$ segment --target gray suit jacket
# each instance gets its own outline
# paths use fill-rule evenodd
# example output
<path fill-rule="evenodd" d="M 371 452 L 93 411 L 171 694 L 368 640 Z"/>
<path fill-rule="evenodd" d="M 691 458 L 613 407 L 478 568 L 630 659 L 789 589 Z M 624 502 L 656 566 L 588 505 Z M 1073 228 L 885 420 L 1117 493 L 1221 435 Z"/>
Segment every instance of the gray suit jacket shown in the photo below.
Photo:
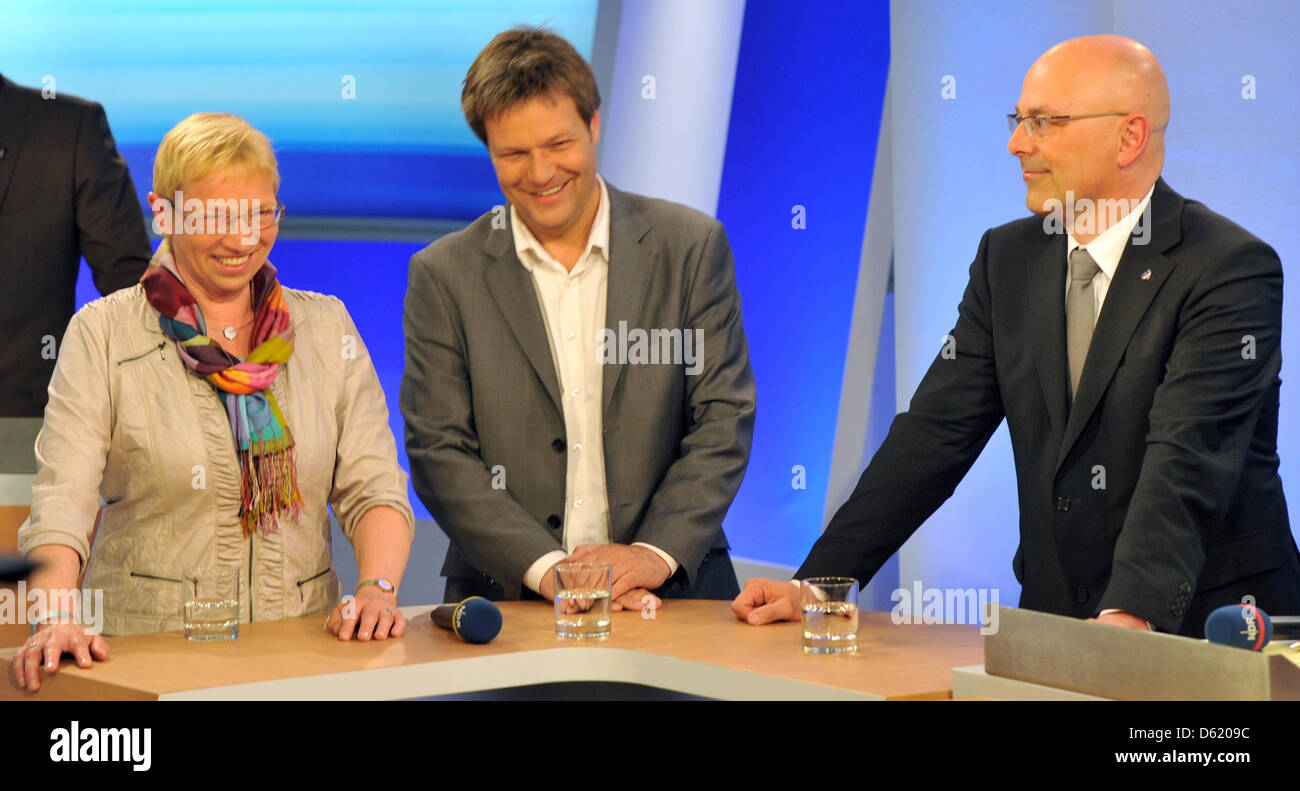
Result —
<path fill-rule="evenodd" d="M 413 483 L 417 493 L 452 542 L 441 573 L 448 577 L 484 579 L 508 599 L 522 596 L 524 573 L 540 556 L 562 547 L 567 447 L 557 375 L 531 275 L 518 263 L 508 213 L 485 214 L 463 230 L 446 236 L 412 257 L 404 311 L 405 369 L 400 398 Z M 681 565 L 673 583 L 689 589 L 708 551 L 727 546 L 720 524 L 740 485 L 748 461 L 755 411 L 755 392 L 729 245 L 720 222 L 680 205 L 609 189 L 611 223 L 606 328 L 702 330 L 701 365 L 694 375 L 681 364 L 606 364 L 603 373 L 604 452 L 612 542 L 647 542 L 671 554 Z M 494 487 L 494 470 L 504 470 L 505 488 Z"/>

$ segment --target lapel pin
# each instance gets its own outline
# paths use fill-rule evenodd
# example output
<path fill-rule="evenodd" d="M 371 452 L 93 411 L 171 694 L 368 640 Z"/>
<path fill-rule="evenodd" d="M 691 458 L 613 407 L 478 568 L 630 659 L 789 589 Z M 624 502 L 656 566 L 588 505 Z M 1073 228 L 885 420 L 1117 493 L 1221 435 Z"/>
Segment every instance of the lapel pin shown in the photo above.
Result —
<path fill-rule="evenodd" d="M 1151 269 L 1147 269 L 1140 275 L 1141 279 L 1145 281 L 1150 280 L 1152 273 Z"/>

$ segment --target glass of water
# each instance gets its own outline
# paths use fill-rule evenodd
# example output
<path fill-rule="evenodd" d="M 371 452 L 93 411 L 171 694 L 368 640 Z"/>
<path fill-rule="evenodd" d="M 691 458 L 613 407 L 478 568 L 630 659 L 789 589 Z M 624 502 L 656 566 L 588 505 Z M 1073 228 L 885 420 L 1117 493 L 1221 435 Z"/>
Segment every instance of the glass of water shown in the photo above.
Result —
<path fill-rule="evenodd" d="M 612 566 L 607 563 L 575 562 L 560 562 L 554 568 L 554 598 L 556 633 L 559 638 L 602 639 L 608 637 L 611 631 L 611 616 Z"/>
<path fill-rule="evenodd" d="M 859 620 L 857 600 L 858 588 L 857 579 L 845 577 L 815 577 L 801 581 L 802 623 L 802 643 L 804 652 L 811 654 L 835 654 L 856 651 Z"/>
<path fill-rule="evenodd" d="M 184 632 L 187 639 L 193 641 L 220 641 L 237 639 L 240 610 L 240 569 L 228 567 L 206 567 L 186 570 L 182 575 L 182 599 Z"/>

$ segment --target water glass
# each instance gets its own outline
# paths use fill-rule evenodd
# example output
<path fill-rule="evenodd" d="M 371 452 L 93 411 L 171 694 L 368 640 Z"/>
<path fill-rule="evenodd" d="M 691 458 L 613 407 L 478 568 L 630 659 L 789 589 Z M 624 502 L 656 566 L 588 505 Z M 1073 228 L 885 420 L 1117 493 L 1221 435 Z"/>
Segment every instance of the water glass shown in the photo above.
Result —
<path fill-rule="evenodd" d="M 856 651 L 859 620 L 857 600 L 858 586 L 856 579 L 845 577 L 815 577 L 801 581 L 802 625 L 802 643 L 804 652 L 811 654 L 836 654 Z"/>
<path fill-rule="evenodd" d="M 575 562 L 560 562 L 554 568 L 554 600 L 556 633 L 559 638 L 600 639 L 608 637 L 611 631 L 611 620 L 612 566 L 607 563 Z"/>
<path fill-rule="evenodd" d="M 228 567 L 206 567 L 186 570 L 182 575 L 182 599 L 184 632 L 187 639 L 193 641 L 220 641 L 237 639 L 238 635 L 241 590 L 239 569 Z"/>

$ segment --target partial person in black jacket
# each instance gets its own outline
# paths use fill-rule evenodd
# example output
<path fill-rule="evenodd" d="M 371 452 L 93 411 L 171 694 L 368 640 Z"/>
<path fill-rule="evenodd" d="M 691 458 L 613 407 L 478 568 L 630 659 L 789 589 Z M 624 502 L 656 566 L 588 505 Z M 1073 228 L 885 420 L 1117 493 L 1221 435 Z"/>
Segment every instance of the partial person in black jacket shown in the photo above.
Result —
<path fill-rule="evenodd" d="M 1066 41 L 1045 53 L 1028 72 L 1011 124 L 1010 151 L 1020 162 L 1033 216 L 987 231 L 978 248 L 953 334 L 955 353 L 940 353 L 861 478 L 795 576 L 837 575 L 869 579 L 956 487 L 1004 417 L 1009 424 L 1019 488 L 1020 545 L 1012 564 L 1022 588 L 1021 607 L 1130 627 L 1201 636 L 1208 612 L 1251 595 L 1261 610 L 1300 613 L 1300 562 L 1278 473 L 1277 440 L 1283 269 L 1270 246 L 1195 201 L 1182 198 L 1160 178 L 1170 97 L 1162 70 L 1145 46 L 1115 35 Z M 737 616 L 753 625 L 798 616 L 798 591 L 791 583 L 754 578 L 732 605 Z M 1055 211 L 1073 205 L 1078 215 Z"/>
<path fill-rule="evenodd" d="M 136 283 L 148 265 L 151 249 L 139 201 L 124 159 L 118 154 L 101 105 L 61 93 L 45 99 L 39 90 L 19 86 L 0 75 L 0 285 L 0 327 L 5 339 L 0 345 L 0 417 L 41 417 L 59 344 L 75 306 L 75 288 L 80 259 L 84 254 L 99 291 L 105 295 Z"/>

